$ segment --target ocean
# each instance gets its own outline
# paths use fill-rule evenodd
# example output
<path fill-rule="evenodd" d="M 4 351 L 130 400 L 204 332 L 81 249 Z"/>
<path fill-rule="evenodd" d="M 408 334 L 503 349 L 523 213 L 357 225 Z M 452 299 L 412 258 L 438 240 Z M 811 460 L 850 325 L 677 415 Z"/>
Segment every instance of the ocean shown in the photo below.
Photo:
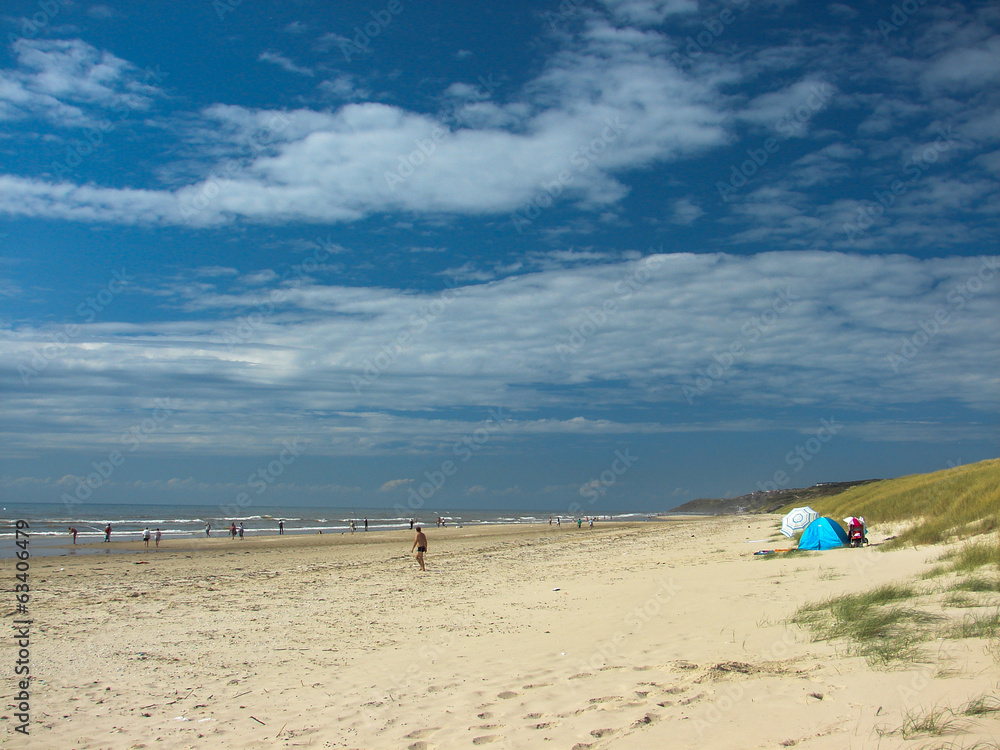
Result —
<path fill-rule="evenodd" d="M 266 507 L 255 504 L 244 516 L 221 516 L 219 506 L 112 504 L 89 503 L 71 507 L 62 503 L 7 504 L 0 511 L 0 558 L 10 558 L 15 556 L 15 527 L 18 520 L 28 522 L 30 554 L 34 556 L 101 553 L 110 551 L 102 547 L 105 525 L 112 525 L 112 541 L 141 541 L 143 528 L 162 531 L 162 543 L 205 536 L 205 523 L 211 523 L 211 536 L 226 536 L 231 522 L 243 523 L 247 535 L 275 535 L 279 533 L 278 522 L 283 519 L 285 534 L 350 533 L 350 523 L 353 519 L 358 533 L 364 533 L 364 522 L 367 517 L 370 531 L 409 529 L 410 516 L 401 516 L 396 509 L 293 507 Z M 561 514 L 547 511 L 495 511 L 470 509 L 444 511 L 415 515 L 419 523 L 432 527 L 439 515 L 449 527 L 483 524 L 542 523 Z M 616 521 L 635 521 L 647 518 L 647 513 L 624 513 L 612 516 Z M 64 549 L 61 545 L 72 544 L 69 527 L 77 528 L 78 534 L 76 549 Z M 571 518 L 564 513 L 561 521 L 566 522 Z"/>

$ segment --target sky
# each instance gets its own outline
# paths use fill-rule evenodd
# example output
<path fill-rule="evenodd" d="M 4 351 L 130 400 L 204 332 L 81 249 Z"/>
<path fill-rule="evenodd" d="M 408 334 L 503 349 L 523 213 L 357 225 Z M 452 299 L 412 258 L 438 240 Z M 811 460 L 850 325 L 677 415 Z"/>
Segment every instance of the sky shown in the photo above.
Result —
<path fill-rule="evenodd" d="M 692 499 L 932 471 L 999 455 L 1000 359 L 1000 8 L 994 3 L 807 3 L 790 0 L 549 0 L 453 3 L 199 0 L 150 3 L 10 0 L 0 12 L 0 336 L 2 384 L 0 487 L 4 503 L 210 503 L 250 513 L 255 505 L 329 505 L 428 515 L 447 508 L 544 509 L 569 515 L 666 510 Z"/>

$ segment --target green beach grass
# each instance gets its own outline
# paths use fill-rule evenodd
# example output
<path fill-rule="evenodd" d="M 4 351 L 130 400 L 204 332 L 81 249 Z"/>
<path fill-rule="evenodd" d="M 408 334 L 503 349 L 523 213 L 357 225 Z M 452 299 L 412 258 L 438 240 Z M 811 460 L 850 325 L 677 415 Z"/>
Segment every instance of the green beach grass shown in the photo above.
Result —
<path fill-rule="evenodd" d="M 903 545 L 933 544 L 995 533 L 994 539 L 981 545 L 975 552 L 996 562 L 1000 559 L 1000 459 L 992 459 L 927 474 L 913 475 L 856 486 L 841 493 L 815 502 L 812 507 L 821 514 L 838 520 L 848 516 L 864 516 L 869 528 L 882 524 L 899 524 L 905 527 L 895 538 L 886 543 L 887 548 Z M 789 505 L 778 512 L 788 512 L 793 507 Z"/>

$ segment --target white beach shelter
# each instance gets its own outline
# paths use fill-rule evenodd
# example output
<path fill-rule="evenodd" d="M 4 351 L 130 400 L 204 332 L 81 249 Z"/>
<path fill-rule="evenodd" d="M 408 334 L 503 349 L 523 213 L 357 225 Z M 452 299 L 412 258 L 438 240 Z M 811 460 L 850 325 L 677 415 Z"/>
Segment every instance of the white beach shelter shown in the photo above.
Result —
<path fill-rule="evenodd" d="M 781 532 L 787 537 L 791 537 L 797 531 L 804 529 L 820 516 L 816 511 L 808 507 L 795 508 L 783 517 Z"/>

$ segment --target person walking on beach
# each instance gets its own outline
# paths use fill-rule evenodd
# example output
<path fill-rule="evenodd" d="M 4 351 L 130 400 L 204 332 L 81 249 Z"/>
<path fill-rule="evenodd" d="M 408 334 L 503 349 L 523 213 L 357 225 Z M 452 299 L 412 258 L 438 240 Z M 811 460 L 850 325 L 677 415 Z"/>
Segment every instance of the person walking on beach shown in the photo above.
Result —
<path fill-rule="evenodd" d="M 157 528 L 155 532 L 155 544 L 156 548 L 158 548 L 162 536 L 160 528 Z"/>
<path fill-rule="evenodd" d="M 351 519 L 349 524 L 351 533 L 355 533 L 356 527 L 355 520 Z"/>
<path fill-rule="evenodd" d="M 244 536 L 244 525 L 242 521 L 239 526 L 238 532 L 240 540 L 243 540 Z"/>
<path fill-rule="evenodd" d="M 146 527 L 143 532 L 142 538 L 144 543 L 144 546 L 148 549 L 149 544 L 151 536 L 150 531 L 148 527 Z"/>
<path fill-rule="evenodd" d="M 367 531 L 369 526 L 367 517 L 364 520 L 364 531 Z"/>
<path fill-rule="evenodd" d="M 112 530 L 111 524 L 107 524 L 104 530 L 105 537 L 103 542 L 110 542 Z"/>
<path fill-rule="evenodd" d="M 237 532 L 235 522 L 233 522 L 235 521 L 231 522 L 230 531 L 231 539 L 234 540 L 236 539 L 236 534 Z"/>
<path fill-rule="evenodd" d="M 410 519 L 409 523 L 410 529 L 411 530 L 413 530 L 414 529 L 415 519 Z"/>
<path fill-rule="evenodd" d="M 284 524 L 283 520 L 279 520 L 278 527 L 279 525 L 279 535 L 283 535 L 284 531 Z"/>
<path fill-rule="evenodd" d="M 420 571 L 425 571 L 424 555 L 427 550 L 428 544 L 426 535 L 422 531 L 421 526 L 415 526 L 415 532 L 416 532 L 414 541 L 411 547 L 411 553 L 416 549 L 415 557 L 420 567 Z"/>
<path fill-rule="evenodd" d="M 211 523 L 207 522 L 206 521 L 205 528 L 206 537 L 210 537 L 211 527 Z"/>
<path fill-rule="evenodd" d="M 77 529 L 73 527 L 69 527 L 69 531 L 72 535 L 73 539 L 74 546 L 77 542 L 77 537 L 78 531 Z"/>

